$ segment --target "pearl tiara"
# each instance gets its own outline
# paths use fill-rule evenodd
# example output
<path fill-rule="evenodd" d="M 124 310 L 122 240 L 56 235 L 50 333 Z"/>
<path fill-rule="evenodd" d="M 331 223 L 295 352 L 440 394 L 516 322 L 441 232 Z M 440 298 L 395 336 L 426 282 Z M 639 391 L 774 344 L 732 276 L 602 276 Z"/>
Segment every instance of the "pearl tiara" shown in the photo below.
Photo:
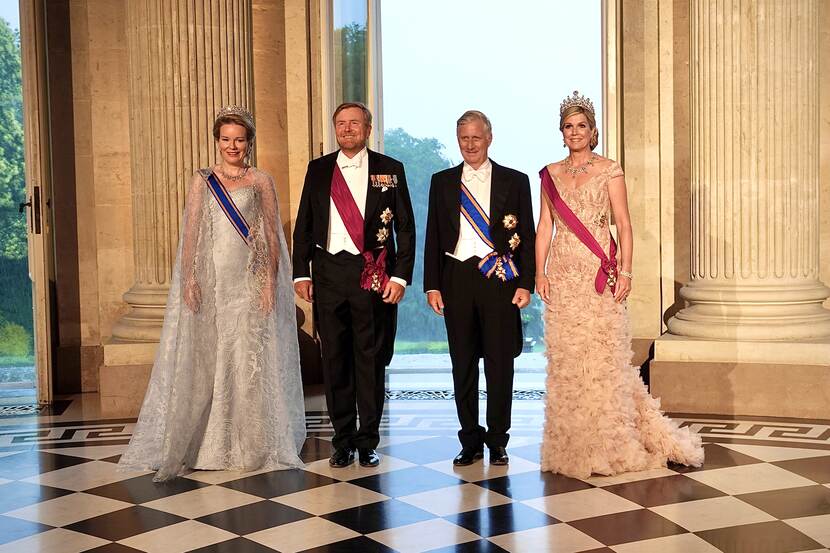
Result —
<path fill-rule="evenodd" d="M 560 105 L 560 116 L 569 108 L 576 106 L 584 109 L 592 114 L 595 113 L 593 104 L 591 100 L 583 95 L 579 95 L 578 91 L 575 90 L 572 95 L 565 98 Z"/>
<path fill-rule="evenodd" d="M 255 128 L 253 116 L 246 108 L 236 105 L 226 106 L 219 110 L 216 118 L 218 119 L 224 116 L 233 115 L 241 117 L 252 129 Z"/>

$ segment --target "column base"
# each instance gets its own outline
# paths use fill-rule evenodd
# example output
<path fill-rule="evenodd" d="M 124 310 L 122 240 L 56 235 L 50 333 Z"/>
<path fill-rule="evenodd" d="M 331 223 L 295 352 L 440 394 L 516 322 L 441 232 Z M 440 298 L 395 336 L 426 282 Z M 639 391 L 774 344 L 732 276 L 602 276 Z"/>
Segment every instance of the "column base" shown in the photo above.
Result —
<path fill-rule="evenodd" d="M 153 285 L 135 284 L 123 297 L 130 307 L 130 311 L 115 323 L 112 330 L 113 338 L 127 342 L 159 342 L 164 318 L 169 287 L 168 285 Z"/>
<path fill-rule="evenodd" d="M 103 362 L 99 372 L 99 392 L 102 414 L 108 417 L 134 417 L 138 415 L 144 398 L 158 347 L 158 342 L 133 342 L 112 338 L 103 346 Z"/>
<path fill-rule="evenodd" d="M 711 340 L 775 342 L 797 341 L 819 339 L 830 339 L 830 311 L 821 305 L 830 295 L 830 289 L 818 281 L 750 285 L 718 282 L 694 281 L 681 288 L 680 294 L 689 304 L 668 321 L 667 326 L 672 335 Z"/>
<path fill-rule="evenodd" d="M 692 339 L 665 334 L 655 342 L 655 355 L 650 364 L 650 378 L 651 394 L 660 398 L 662 407 L 666 411 L 684 413 L 743 415 L 830 419 L 830 339 L 799 342 L 730 342 Z"/>

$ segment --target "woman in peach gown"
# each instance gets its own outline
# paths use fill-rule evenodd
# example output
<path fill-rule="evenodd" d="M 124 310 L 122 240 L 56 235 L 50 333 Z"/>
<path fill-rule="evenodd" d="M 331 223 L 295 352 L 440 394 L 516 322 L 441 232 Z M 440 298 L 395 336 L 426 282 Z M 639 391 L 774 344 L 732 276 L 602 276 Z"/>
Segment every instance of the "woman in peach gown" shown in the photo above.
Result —
<path fill-rule="evenodd" d="M 598 142 L 593 103 L 575 91 L 560 107 L 560 127 L 569 156 L 542 169 L 542 203 L 536 241 L 537 291 L 546 305 L 544 316 L 547 364 L 545 422 L 541 454 L 541 469 L 579 478 L 664 467 L 668 461 L 693 466 L 701 466 L 704 456 L 700 438 L 662 414 L 658 400 L 650 396 L 640 377 L 638 368 L 631 365 L 631 330 L 625 302 L 631 290 L 633 242 L 623 172 L 619 163 L 592 153 Z M 620 242 L 620 268 L 608 224 L 613 213 Z"/>

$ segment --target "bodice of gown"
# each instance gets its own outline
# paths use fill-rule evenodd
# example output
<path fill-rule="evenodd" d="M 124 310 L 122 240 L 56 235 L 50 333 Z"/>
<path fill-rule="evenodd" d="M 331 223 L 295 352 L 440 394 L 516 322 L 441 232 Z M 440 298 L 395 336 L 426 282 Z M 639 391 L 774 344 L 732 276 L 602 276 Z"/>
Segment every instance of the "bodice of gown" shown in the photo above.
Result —
<path fill-rule="evenodd" d="M 555 184 L 562 199 L 592 234 L 607 254 L 610 246 L 610 235 L 609 228 L 611 213 L 608 185 L 610 179 L 623 174 L 618 162 L 613 163 L 580 185 L 576 186 L 567 182 L 572 179 L 555 180 Z M 551 245 L 546 272 L 551 281 L 565 275 L 572 277 L 576 274 L 583 275 L 583 278 L 592 282 L 599 266 L 599 260 L 580 240 L 570 229 L 555 209 L 551 209 L 556 230 Z"/>
<path fill-rule="evenodd" d="M 217 202 L 212 199 L 208 203 L 210 212 L 214 245 L 212 249 L 213 260 L 216 273 L 216 279 L 217 299 L 223 298 L 228 301 L 235 297 L 242 298 L 244 289 L 239 288 L 247 285 L 247 279 L 248 267 L 251 254 L 251 250 L 231 224 Z M 256 192 L 254 186 L 246 186 L 229 192 L 232 199 L 250 226 L 255 225 Z"/>

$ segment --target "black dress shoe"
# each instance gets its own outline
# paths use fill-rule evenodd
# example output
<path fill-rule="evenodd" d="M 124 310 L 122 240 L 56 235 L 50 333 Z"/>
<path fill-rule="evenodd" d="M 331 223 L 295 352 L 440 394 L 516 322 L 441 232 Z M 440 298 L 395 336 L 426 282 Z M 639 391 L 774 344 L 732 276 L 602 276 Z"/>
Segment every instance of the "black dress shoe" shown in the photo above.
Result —
<path fill-rule="evenodd" d="M 453 460 L 453 466 L 465 466 L 473 464 L 476 461 L 483 458 L 483 449 L 468 449 L 464 448 Z"/>
<path fill-rule="evenodd" d="M 351 465 L 354 461 L 354 450 L 350 448 L 339 448 L 334 451 L 329 460 L 329 466 L 336 468 L 342 468 Z"/>
<path fill-rule="evenodd" d="M 364 467 L 377 467 L 380 462 L 380 455 L 372 448 L 358 448 L 358 452 L 359 464 Z"/>
<path fill-rule="evenodd" d="M 506 448 L 502 446 L 491 448 L 489 453 L 490 457 L 490 465 L 507 465 L 509 462 L 509 457 L 507 453 Z"/>

